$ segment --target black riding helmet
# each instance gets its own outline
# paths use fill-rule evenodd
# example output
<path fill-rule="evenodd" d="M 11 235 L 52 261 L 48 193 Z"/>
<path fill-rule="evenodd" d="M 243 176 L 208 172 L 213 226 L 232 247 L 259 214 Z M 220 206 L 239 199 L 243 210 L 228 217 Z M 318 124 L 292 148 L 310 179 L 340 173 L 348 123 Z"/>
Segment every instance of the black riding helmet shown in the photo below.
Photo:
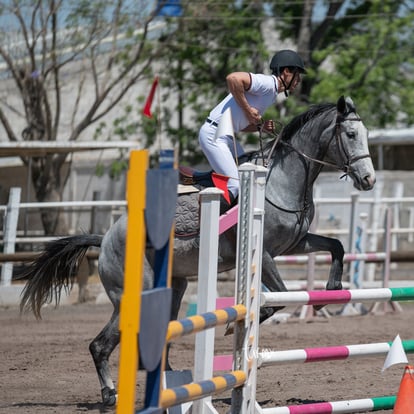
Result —
<path fill-rule="evenodd" d="M 295 51 L 291 50 L 281 50 L 274 55 L 271 61 L 270 66 L 273 75 L 279 77 L 283 69 L 283 68 L 287 67 L 295 73 L 297 72 L 302 73 L 306 73 L 303 60 Z M 286 97 L 288 97 L 290 88 L 293 81 L 293 77 L 288 85 L 286 85 L 285 81 L 280 78 L 285 88 L 284 93 Z"/>
<path fill-rule="evenodd" d="M 294 68 L 301 73 L 306 73 L 305 66 L 303 60 L 295 51 L 286 49 L 288 50 L 282 50 L 276 53 L 273 57 L 270 63 L 270 69 L 272 70 L 272 74 L 279 76 L 282 69 L 286 67 L 290 68 Z"/>

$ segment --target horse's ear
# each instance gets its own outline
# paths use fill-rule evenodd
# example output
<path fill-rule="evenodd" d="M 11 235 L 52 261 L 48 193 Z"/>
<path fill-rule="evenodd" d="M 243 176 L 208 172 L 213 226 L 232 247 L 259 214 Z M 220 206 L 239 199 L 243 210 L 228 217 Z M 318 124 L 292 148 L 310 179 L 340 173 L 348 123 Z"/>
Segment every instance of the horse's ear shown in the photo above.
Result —
<path fill-rule="evenodd" d="M 343 116 L 346 112 L 346 102 L 344 97 L 343 95 L 338 99 L 337 104 L 337 109 L 338 113 L 342 114 Z"/>
<path fill-rule="evenodd" d="M 349 97 L 345 97 L 347 98 L 345 99 L 348 110 L 348 112 L 356 112 L 356 108 L 351 97 L 347 96 Z"/>

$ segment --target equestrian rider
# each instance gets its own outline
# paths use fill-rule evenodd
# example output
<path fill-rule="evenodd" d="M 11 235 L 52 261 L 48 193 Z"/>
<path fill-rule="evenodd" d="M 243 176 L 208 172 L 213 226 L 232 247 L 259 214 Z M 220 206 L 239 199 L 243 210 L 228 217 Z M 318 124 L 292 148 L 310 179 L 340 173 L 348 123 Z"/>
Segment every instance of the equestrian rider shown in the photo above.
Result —
<path fill-rule="evenodd" d="M 226 81 L 229 93 L 211 112 L 199 132 L 199 142 L 202 150 L 213 170 L 218 173 L 229 177 L 228 186 L 231 203 L 237 198 L 239 190 L 238 170 L 235 159 L 241 156 L 244 152 L 241 144 L 230 135 L 216 136 L 217 127 L 224 112 L 227 108 L 231 109 L 234 134 L 241 131 L 248 132 L 257 131 L 262 122 L 262 116 L 268 107 L 275 103 L 278 93 L 284 92 L 287 98 L 289 91 L 293 91 L 301 80 L 301 74 L 306 73 L 303 60 L 294 50 L 281 50 L 274 55 L 270 63 L 271 75 L 237 72 L 231 73 L 226 77 Z M 273 121 L 268 121 L 262 126 L 265 130 L 273 131 Z"/>

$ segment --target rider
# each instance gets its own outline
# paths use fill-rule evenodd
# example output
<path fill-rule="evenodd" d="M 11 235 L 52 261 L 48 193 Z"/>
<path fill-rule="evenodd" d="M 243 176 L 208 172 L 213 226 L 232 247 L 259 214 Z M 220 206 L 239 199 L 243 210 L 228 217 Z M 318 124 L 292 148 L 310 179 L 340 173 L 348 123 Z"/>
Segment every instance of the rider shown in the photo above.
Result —
<path fill-rule="evenodd" d="M 273 132 L 273 121 L 267 121 L 262 125 L 262 116 L 268 107 L 275 103 L 278 92 L 284 92 L 288 98 L 288 92 L 294 90 L 301 80 L 301 74 L 306 73 L 302 58 L 294 50 L 281 50 L 274 55 L 270 63 L 271 75 L 238 72 L 230 73 L 226 78 L 227 87 L 230 93 L 210 113 L 199 132 L 199 140 L 201 148 L 214 171 L 229 177 L 228 186 L 231 205 L 237 199 L 239 188 L 238 170 L 235 160 L 244 153 L 242 146 L 231 135 L 216 136 L 216 131 L 222 115 L 227 108 L 231 109 L 234 134 L 241 131 L 248 132 L 255 132 L 261 127 L 266 130 Z"/>

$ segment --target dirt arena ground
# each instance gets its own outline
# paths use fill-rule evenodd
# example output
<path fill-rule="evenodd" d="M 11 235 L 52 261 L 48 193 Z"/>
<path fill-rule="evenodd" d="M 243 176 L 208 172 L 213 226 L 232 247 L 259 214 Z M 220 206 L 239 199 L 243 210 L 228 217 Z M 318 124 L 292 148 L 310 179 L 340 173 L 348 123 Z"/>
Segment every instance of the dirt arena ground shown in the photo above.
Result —
<path fill-rule="evenodd" d="M 19 316 L 18 307 L 0 308 L 0 391 L 0 414 L 43 413 L 57 413 L 64 414 L 84 412 L 96 413 L 103 412 L 98 381 L 87 346 L 108 320 L 112 310 L 109 304 L 97 304 L 89 302 L 84 304 L 62 306 L 56 309 L 52 307 L 44 308 L 42 321 L 36 321 L 32 315 Z M 405 365 L 397 365 L 380 374 L 386 356 L 307 364 L 283 365 L 259 369 L 258 375 L 257 400 L 264 407 L 346 399 L 354 399 L 396 394 Z M 289 318 L 287 322 L 262 326 L 260 334 L 260 349 L 279 350 L 332 345 L 344 345 L 392 341 L 398 333 L 402 339 L 411 339 L 413 335 L 411 324 L 414 318 L 414 304 L 403 304 L 403 313 L 388 312 L 381 315 L 319 317 L 300 321 L 296 318 Z M 175 343 L 171 353 L 171 362 L 175 369 L 192 369 L 194 336 L 189 336 Z M 217 328 L 216 353 L 229 353 L 232 348 L 232 337 L 223 337 L 223 328 Z M 213 404 L 220 413 L 228 413 L 231 391 L 213 397 Z M 143 373 L 139 371 L 137 388 L 138 408 L 143 391 Z M 117 348 L 111 359 L 113 377 L 117 379 L 117 367 L 119 355 Z M 332 314 L 339 308 L 328 307 Z M 414 363 L 413 357 L 409 356 L 409 362 Z"/>

